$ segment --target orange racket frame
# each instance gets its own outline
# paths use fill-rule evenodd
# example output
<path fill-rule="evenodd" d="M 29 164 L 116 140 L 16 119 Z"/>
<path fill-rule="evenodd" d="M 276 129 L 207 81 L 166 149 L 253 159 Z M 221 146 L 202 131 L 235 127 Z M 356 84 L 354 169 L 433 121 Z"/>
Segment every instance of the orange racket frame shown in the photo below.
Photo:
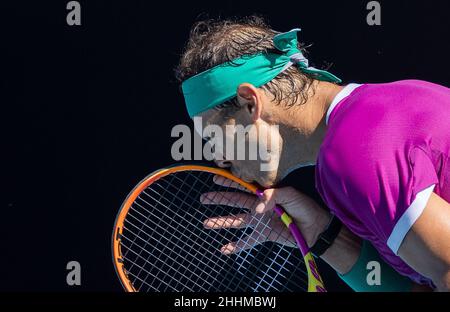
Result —
<path fill-rule="evenodd" d="M 115 221 L 112 240 L 112 245 L 113 261 L 116 271 L 123 286 L 127 292 L 134 292 L 138 291 L 133 286 L 128 277 L 124 267 L 120 243 L 125 219 L 132 205 L 140 194 L 150 185 L 161 178 L 173 173 L 185 171 L 197 171 L 208 172 L 222 176 L 243 186 L 256 195 L 259 190 L 255 185 L 246 182 L 236 177 L 226 170 L 202 165 L 196 165 L 188 164 L 186 165 L 176 165 L 171 167 L 167 167 L 156 171 L 146 177 L 131 191 L 122 205 Z M 321 292 L 326 291 L 322 279 L 319 274 L 313 256 L 309 251 L 303 255 L 308 273 L 308 292 Z M 291 218 L 284 212 L 281 216 L 282 221 L 289 227 L 289 225 L 296 227 Z"/>

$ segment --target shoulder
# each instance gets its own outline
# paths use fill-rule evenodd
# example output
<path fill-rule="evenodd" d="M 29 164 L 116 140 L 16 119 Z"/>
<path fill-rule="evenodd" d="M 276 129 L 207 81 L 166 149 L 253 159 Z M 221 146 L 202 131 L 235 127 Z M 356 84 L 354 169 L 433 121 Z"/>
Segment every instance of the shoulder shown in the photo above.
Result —
<path fill-rule="evenodd" d="M 414 146 L 426 145 L 431 136 L 438 137 L 443 130 L 450 129 L 448 118 L 450 111 L 450 96 L 449 89 L 432 83 L 416 80 L 406 80 L 382 84 L 366 84 L 357 89 L 337 106 L 332 113 L 329 122 L 326 135 L 321 146 L 318 162 L 334 170 L 341 168 L 348 170 L 352 168 L 365 169 L 375 166 L 393 159 L 406 159 Z M 448 94 L 448 99 L 442 94 Z M 422 127 L 417 127 L 418 123 Z"/>

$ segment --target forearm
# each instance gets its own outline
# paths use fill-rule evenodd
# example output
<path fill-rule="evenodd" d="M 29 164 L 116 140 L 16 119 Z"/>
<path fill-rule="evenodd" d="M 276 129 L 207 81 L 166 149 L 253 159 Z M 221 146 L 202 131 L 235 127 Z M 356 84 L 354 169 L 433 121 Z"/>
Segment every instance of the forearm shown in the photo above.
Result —
<path fill-rule="evenodd" d="M 285 188 L 277 189 L 267 194 L 267 198 L 263 203 L 265 207 L 273 207 L 275 202 L 281 205 L 296 223 L 303 235 L 309 247 L 314 246 L 321 234 L 327 229 L 325 236 L 330 238 L 335 237 L 331 244 L 320 257 L 331 266 L 349 286 L 356 291 L 411 291 L 413 287 L 412 281 L 407 277 L 401 275 L 382 259 L 378 251 L 368 241 L 364 241 L 359 237 L 355 235 L 344 225 L 336 236 L 336 223 L 330 223 L 332 217 L 329 211 L 323 208 L 310 198 L 298 192 L 292 188 L 287 187 Z M 367 265 L 373 261 L 380 265 L 378 270 L 381 272 L 381 285 L 379 277 L 374 284 L 372 280 L 368 280 L 370 269 Z M 278 199 L 274 197 L 278 194 Z M 321 248 L 315 248 L 317 251 Z"/>
<path fill-rule="evenodd" d="M 339 234 L 336 238 L 334 242 L 325 252 L 321 257 L 324 261 L 328 263 L 334 270 L 340 274 L 345 274 L 351 270 L 354 265 L 357 261 L 359 257 L 361 249 L 361 244 L 362 240 L 351 232 L 344 226 L 343 226 Z"/>
<path fill-rule="evenodd" d="M 349 272 L 358 259 L 361 249 L 361 244 L 362 240 L 347 229 L 346 225 L 343 225 L 338 235 L 331 246 L 329 247 L 321 257 L 327 263 L 340 274 L 344 274 Z M 312 234 L 305 237 L 309 246 L 313 246 L 322 232 L 323 232 L 330 221 L 332 215 L 327 211 L 318 208 L 322 210 L 314 223 L 314 229 L 309 229 Z"/>
<path fill-rule="evenodd" d="M 370 242 L 364 241 L 353 233 L 343 225 L 338 235 L 332 244 L 321 257 L 325 261 L 336 270 L 339 275 L 353 290 L 366 292 L 381 291 L 429 291 L 429 288 L 414 284 L 409 278 L 402 276 L 381 259 L 380 255 Z M 369 283 L 367 279 L 370 272 L 366 265 L 372 261 L 379 263 L 381 276 L 379 282 L 375 284 Z"/>

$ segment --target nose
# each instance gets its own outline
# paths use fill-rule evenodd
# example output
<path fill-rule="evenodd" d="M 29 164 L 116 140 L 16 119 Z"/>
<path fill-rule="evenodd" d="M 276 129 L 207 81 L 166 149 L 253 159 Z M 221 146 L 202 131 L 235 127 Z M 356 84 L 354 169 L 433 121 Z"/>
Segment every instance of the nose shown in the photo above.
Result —
<path fill-rule="evenodd" d="M 221 168 L 230 168 L 232 165 L 231 161 L 225 160 L 215 160 L 216 165 Z"/>

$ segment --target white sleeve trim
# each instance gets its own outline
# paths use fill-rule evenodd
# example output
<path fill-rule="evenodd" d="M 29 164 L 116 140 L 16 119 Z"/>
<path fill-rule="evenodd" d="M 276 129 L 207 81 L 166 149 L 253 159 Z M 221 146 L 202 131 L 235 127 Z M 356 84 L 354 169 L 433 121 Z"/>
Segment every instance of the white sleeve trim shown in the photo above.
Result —
<path fill-rule="evenodd" d="M 425 189 L 417 194 L 416 197 L 412 203 L 397 222 L 387 242 L 388 247 L 397 255 L 401 244 L 404 239 L 406 235 L 413 225 L 421 215 L 426 206 L 431 195 L 434 189 L 435 185 L 433 185 Z"/>
<path fill-rule="evenodd" d="M 336 95 L 327 111 L 326 118 L 326 125 L 328 125 L 329 119 L 332 112 L 339 103 L 344 99 L 350 95 L 355 90 L 363 84 L 351 83 L 346 86 Z"/>

